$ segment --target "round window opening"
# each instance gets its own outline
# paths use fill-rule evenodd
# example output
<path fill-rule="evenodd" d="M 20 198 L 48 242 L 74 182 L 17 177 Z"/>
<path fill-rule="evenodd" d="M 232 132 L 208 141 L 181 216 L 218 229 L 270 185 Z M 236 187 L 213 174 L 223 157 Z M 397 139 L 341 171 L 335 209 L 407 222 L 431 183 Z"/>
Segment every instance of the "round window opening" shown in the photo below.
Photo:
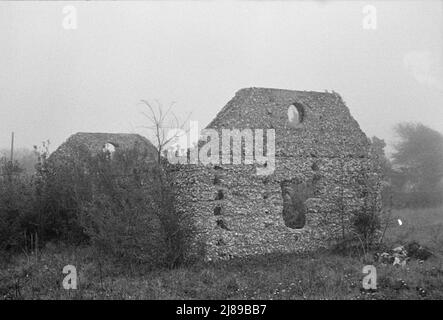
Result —
<path fill-rule="evenodd" d="M 299 128 L 301 125 L 304 119 L 304 110 L 302 105 L 298 103 L 293 103 L 295 104 L 290 105 L 287 113 L 289 126 L 293 128 Z"/>

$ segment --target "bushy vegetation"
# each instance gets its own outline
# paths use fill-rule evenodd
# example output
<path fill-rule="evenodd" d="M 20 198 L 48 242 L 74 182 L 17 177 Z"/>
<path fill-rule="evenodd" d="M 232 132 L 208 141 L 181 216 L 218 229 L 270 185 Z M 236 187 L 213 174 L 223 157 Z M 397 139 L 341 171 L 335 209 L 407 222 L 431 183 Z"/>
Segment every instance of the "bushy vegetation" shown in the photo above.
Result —
<path fill-rule="evenodd" d="M 380 204 L 380 190 L 382 187 L 382 183 L 376 174 L 380 169 L 380 164 L 379 159 L 375 159 L 368 167 L 364 168 L 356 175 L 356 179 L 359 181 L 360 187 L 360 193 L 363 197 L 363 206 L 357 210 L 354 211 L 351 219 L 353 235 L 357 238 L 360 243 L 362 249 L 362 253 L 365 254 L 371 250 L 374 246 L 378 244 L 381 225 L 382 208 Z"/>
<path fill-rule="evenodd" d="M 26 235 L 24 234 L 25 230 L 34 230 L 35 216 L 33 209 L 34 205 L 34 196 L 31 178 L 24 175 L 17 162 L 8 161 L 4 158 L 0 160 L 0 252 L 5 251 L 16 250 L 23 247 Z"/>
<path fill-rule="evenodd" d="M 185 230 L 174 210 L 171 189 L 162 168 L 157 164 L 156 159 L 149 161 L 149 155 L 134 148 L 129 150 L 117 151 L 113 155 L 102 153 L 90 160 L 89 175 L 92 181 L 92 188 L 91 197 L 82 205 L 81 224 L 95 248 L 104 253 L 108 253 L 130 263 L 140 263 L 156 266 L 174 265 L 180 262 L 183 256 L 186 239 Z"/>
<path fill-rule="evenodd" d="M 1 162 L 0 191 L 0 251 L 12 253 L 34 251 L 42 247 L 49 242 L 61 242 L 71 245 L 89 244 L 95 250 L 97 258 L 110 257 L 116 260 L 124 260 L 131 264 L 142 263 L 150 267 L 173 266 L 182 261 L 186 246 L 187 232 L 175 212 L 170 187 L 165 175 L 161 168 L 156 162 L 152 163 L 147 153 L 139 148 L 118 150 L 112 154 L 105 152 L 93 155 L 85 148 L 77 148 L 71 150 L 75 155 L 57 160 L 47 159 L 47 149 L 43 147 L 38 154 L 38 163 L 35 174 L 30 176 L 23 172 L 17 162 L 12 162 L 5 159 Z"/>

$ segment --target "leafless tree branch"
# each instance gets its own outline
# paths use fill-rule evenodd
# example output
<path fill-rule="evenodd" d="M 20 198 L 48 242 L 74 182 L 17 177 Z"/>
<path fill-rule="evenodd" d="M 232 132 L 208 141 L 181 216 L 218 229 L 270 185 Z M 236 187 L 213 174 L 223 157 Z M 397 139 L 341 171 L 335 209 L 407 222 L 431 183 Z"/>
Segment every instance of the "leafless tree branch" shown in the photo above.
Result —
<path fill-rule="evenodd" d="M 173 111 L 173 108 L 176 102 L 171 102 L 165 112 L 163 106 L 158 100 L 154 100 L 156 105 L 154 107 L 148 100 L 141 100 L 141 102 L 147 110 L 141 111 L 141 114 L 148 120 L 148 125 L 141 126 L 142 128 L 147 129 L 152 133 L 156 146 L 158 154 L 158 162 L 160 162 L 162 153 L 166 145 L 180 136 L 179 131 L 185 131 L 186 134 L 190 129 L 186 129 L 186 124 L 189 120 L 191 115 L 190 113 L 182 123 Z M 168 138 L 168 129 L 177 129 L 177 132 L 172 136 Z"/>

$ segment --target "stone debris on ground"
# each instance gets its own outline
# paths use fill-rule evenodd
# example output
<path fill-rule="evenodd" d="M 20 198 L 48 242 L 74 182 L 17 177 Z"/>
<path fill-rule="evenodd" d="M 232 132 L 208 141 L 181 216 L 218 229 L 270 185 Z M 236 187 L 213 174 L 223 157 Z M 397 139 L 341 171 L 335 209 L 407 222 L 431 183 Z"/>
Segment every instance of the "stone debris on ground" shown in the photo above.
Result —
<path fill-rule="evenodd" d="M 402 246 L 398 246 L 391 250 L 383 252 L 380 254 L 376 253 L 376 260 L 384 264 L 391 264 L 391 265 L 404 267 L 411 259 L 418 260 L 419 263 L 422 263 L 433 255 L 430 250 L 422 246 L 416 242 L 412 242 Z"/>

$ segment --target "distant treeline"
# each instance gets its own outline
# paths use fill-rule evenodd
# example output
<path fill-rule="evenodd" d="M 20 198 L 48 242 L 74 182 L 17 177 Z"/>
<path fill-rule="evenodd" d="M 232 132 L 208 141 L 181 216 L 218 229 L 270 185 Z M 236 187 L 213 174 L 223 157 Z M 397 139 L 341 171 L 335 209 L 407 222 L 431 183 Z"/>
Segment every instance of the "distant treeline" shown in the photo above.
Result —
<path fill-rule="evenodd" d="M 394 151 L 391 157 L 388 159 L 385 154 L 384 149 L 386 145 L 384 141 L 376 137 L 372 138 L 373 147 L 377 152 L 382 163 L 383 171 L 387 187 L 384 201 L 397 208 L 432 207 L 441 205 L 443 202 L 443 135 L 440 133 L 420 123 L 402 123 L 393 127 L 399 140 L 394 145 Z"/>

